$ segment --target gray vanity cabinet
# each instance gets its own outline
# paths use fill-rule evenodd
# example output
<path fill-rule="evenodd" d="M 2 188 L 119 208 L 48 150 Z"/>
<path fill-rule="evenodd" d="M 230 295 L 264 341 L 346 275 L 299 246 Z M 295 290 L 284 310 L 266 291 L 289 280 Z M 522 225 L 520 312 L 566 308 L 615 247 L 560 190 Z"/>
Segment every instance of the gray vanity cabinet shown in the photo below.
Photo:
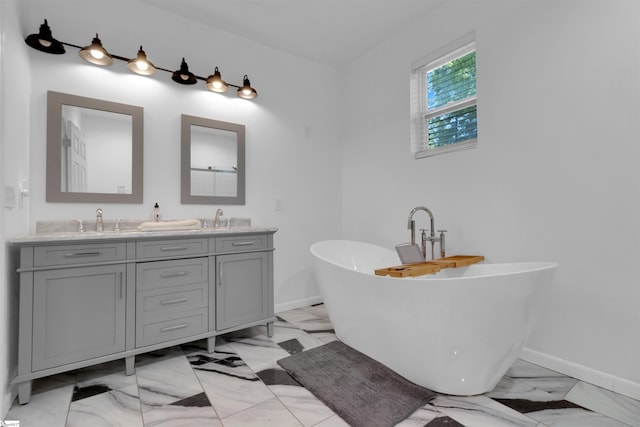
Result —
<path fill-rule="evenodd" d="M 18 374 L 13 381 L 18 387 L 19 403 L 24 404 L 30 400 L 31 380 L 116 359 L 124 359 L 126 374 L 134 373 L 135 356 L 142 353 L 207 338 L 209 351 L 213 351 L 217 335 L 255 325 L 266 324 L 269 336 L 273 334 L 274 310 L 273 285 L 273 235 L 277 229 L 253 229 L 249 231 L 216 230 L 180 233 L 116 233 L 49 236 L 43 240 L 37 234 L 10 242 L 19 246 L 19 282 L 20 286 Z"/>
<path fill-rule="evenodd" d="M 34 272 L 33 291 L 33 342 L 32 369 L 36 371 L 125 351 L 125 285 L 126 269 L 124 264 L 83 267 Z"/>

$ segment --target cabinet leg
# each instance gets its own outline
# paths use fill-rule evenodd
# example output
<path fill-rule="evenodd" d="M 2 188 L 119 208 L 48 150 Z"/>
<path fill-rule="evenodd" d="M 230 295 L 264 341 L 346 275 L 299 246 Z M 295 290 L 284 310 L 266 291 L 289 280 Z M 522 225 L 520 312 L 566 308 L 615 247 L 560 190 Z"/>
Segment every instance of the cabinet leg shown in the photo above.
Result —
<path fill-rule="evenodd" d="M 274 322 L 268 322 L 267 325 L 267 334 L 269 338 L 273 337 L 274 329 Z"/>
<path fill-rule="evenodd" d="M 32 387 L 32 381 L 27 381 L 18 384 L 18 402 L 21 406 L 22 405 L 29 403 L 31 395 Z"/>
<path fill-rule="evenodd" d="M 135 372 L 135 356 L 130 356 L 125 358 L 125 371 L 126 375 L 133 375 Z"/>
<path fill-rule="evenodd" d="M 213 353 L 215 350 L 216 336 L 212 336 L 207 338 L 207 349 L 208 353 Z"/>

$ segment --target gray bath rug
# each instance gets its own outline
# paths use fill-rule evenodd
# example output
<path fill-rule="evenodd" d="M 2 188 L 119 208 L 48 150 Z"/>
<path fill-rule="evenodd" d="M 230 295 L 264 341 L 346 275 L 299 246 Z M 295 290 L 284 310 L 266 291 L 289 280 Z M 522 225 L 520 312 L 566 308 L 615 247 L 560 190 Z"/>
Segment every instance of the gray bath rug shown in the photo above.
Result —
<path fill-rule="evenodd" d="M 436 394 L 407 380 L 387 367 L 339 341 L 334 341 L 327 344 L 278 360 L 279 365 L 343 419 L 353 427 L 387 427 L 395 425 L 429 402 Z"/>

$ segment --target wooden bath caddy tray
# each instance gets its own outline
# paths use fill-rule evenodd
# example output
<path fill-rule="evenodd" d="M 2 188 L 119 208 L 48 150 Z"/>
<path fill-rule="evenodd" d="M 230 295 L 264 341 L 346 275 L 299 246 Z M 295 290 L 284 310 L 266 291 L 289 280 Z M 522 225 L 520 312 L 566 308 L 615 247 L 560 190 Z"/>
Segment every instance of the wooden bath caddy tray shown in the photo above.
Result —
<path fill-rule="evenodd" d="M 468 255 L 456 255 L 448 257 L 436 259 L 428 262 L 438 264 L 443 266 L 443 268 L 455 268 L 467 266 L 473 264 L 480 262 L 484 260 L 484 256 Z"/>
<path fill-rule="evenodd" d="M 407 264 L 375 270 L 375 275 L 398 277 L 414 277 L 429 274 L 434 274 L 445 268 L 453 268 L 462 267 L 477 263 L 484 260 L 484 256 L 466 255 L 456 255 L 430 261 L 412 264 Z"/>

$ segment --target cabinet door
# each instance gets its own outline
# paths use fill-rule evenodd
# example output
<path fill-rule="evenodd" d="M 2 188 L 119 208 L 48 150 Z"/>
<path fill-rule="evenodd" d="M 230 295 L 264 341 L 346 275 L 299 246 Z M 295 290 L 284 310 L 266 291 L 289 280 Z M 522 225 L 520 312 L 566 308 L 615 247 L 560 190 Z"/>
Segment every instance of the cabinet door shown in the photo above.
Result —
<path fill-rule="evenodd" d="M 73 268 L 35 272 L 34 277 L 33 312 L 33 370 L 40 370 L 110 354 L 125 350 L 125 308 L 126 266 L 121 264 L 92 267 Z"/>
<path fill-rule="evenodd" d="M 260 252 L 256 253 L 232 254 L 216 257 L 217 264 L 216 297 L 216 329 L 220 331 L 229 328 L 251 322 L 269 318 L 271 311 L 269 307 L 269 283 L 268 254 Z"/>

